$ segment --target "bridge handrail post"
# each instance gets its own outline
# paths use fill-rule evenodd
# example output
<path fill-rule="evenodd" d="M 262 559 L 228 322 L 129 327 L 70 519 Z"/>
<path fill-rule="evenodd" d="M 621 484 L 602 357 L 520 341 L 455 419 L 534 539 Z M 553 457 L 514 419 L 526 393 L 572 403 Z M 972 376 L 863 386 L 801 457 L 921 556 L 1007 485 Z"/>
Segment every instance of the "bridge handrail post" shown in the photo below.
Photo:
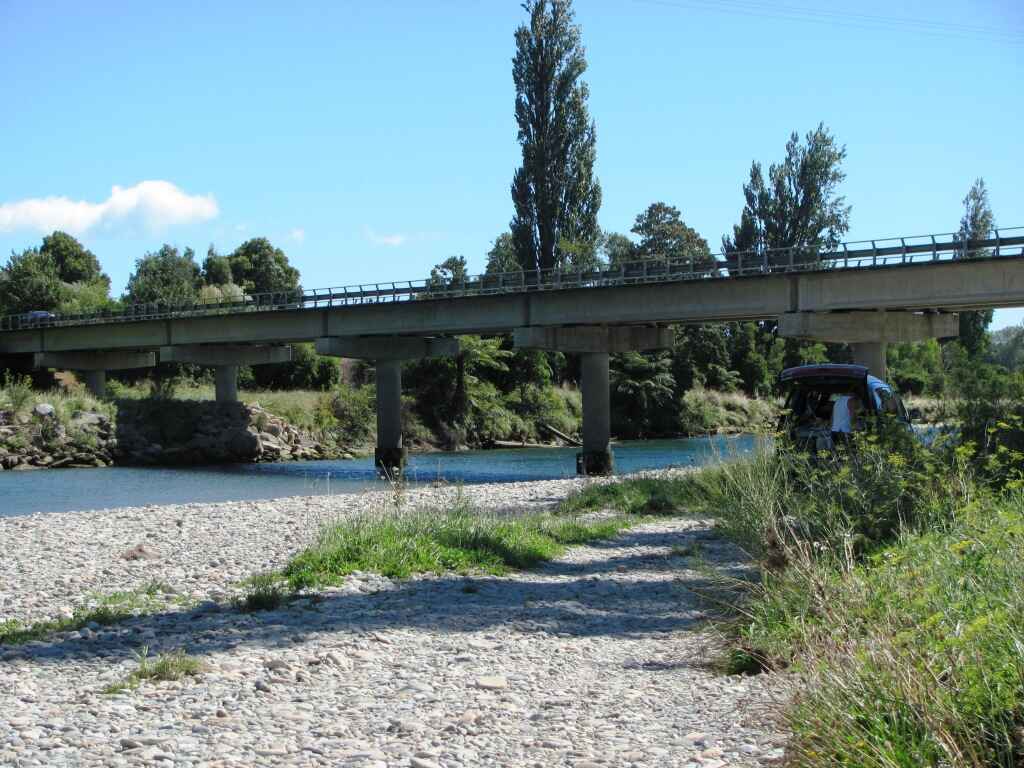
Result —
<path fill-rule="evenodd" d="M 788 251 L 788 271 L 793 273 L 794 269 L 794 258 L 795 256 L 793 247 L 791 247 L 787 249 Z"/>
<path fill-rule="evenodd" d="M 876 244 L 874 240 L 871 241 L 873 250 L 872 261 L 872 266 L 875 267 L 877 266 L 877 248 Z"/>
<path fill-rule="evenodd" d="M 849 269 L 849 258 L 848 247 L 846 243 L 843 243 L 844 257 L 844 269 Z"/>
<path fill-rule="evenodd" d="M 901 263 L 906 264 L 907 260 L 907 247 L 905 242 L 905 238 L 901 237 L 900 239 L 902 248 Z"/>
<path fill-rule="evenodd" d="M 769 249 L 765 248 L 763 258 L 763 273 L 769 273 Z"/>
<path fill-rule="evenodd" d="M 939 260 L 938 250 L 937 247 L 937 243 L 935 239 L 935 235 L 934 234 L 930 236 L 931 240 L 932 247 L 933 261 Z"/>
<path fill-rule="evenodd" d="M 1001 237 L 998 228 L 994 228 L 996 244 L 995 252 L 995 256 L 998 257 L 1000 256 L 1000 241 Z"/>

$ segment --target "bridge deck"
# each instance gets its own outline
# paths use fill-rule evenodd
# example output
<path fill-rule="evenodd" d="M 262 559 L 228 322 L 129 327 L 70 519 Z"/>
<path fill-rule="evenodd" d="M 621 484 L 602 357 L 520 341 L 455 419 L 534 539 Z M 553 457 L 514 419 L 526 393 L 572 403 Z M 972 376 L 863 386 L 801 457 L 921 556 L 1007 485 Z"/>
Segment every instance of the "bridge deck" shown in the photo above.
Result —
<path fill-rule="evenodd" d="M 799 248 L 758 255 L 729 254 L 708 269 L 687 260 L 648 260 L 601 272 L 483 275 L 455 284 L 426 280 L 246 297 L 245 301 L 180 306 L 136 305 L 117 312 L 46 318 L 5 317 L 0 323 L 0 354 L 93 349 L 148 349 L 176 344 L 297 342 L 333 335 L 504 333 L 515 327 L 537 325 L 682 323 L 770 318 L 789 312 L 868 309 L 956 311 L 969 308 L 1024 306 L 1024 234 L 968 243 L 929 235 L 930 243 L 912 242 L 912 238 L 820 254 Z"/>

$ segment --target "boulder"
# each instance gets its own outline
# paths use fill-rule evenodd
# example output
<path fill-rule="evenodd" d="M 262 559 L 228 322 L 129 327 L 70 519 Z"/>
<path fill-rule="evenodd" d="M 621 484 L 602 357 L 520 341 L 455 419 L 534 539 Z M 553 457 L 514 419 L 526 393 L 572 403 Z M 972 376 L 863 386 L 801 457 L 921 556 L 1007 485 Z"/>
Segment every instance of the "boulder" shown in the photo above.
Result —
<path fill-rule="evenodd" d="M 33 409 L 33 413 L 40 418 L 54 418 L 56 412 L 54 406 L 48 403 L 38 403 Z"/>

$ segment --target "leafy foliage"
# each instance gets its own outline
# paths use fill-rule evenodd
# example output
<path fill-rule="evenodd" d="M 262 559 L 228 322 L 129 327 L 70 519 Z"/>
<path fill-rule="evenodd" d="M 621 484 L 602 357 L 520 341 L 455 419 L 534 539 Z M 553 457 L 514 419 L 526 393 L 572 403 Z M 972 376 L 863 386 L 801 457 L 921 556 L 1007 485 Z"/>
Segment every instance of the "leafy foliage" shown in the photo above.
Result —
<path fill-rule="evenodd" d="M 524 6 L 530 20 L 515 31 L 516 51 L 512 66 L 516 95 L 515 112 L 523 163 L 515 174 L 511 189 L 516 212 L 510 226 L 519 265 L 525 270 L 548 270 L 568 262 L 568 245 L 575 245 L 586 251 L 596 248 L 598 237 L 597 213 L 601 203 L 601 188 L 593 172 L 596 149 L 596 132 L 587 110 L 588 88 L 581 78 L 587 66 L 579 28 L 573 23 L 571 0 L 527 0 Z"/>
<path fill-rule="evenodd" d="M 684 223 L 678 209 L 662 202 L 657 202 L 652 204 L 642 213 L 637 216 L 631 231 L 640 237 L 640 241 L 635 250 L 635 258 L 667 258 L 691 261 L 696 269 L 705 268 L 711 266 L 713 259 L 706 240 L 693 229 Z"/>
<path fill-rule="evenodd" d="M 194 260 L 194 251 L 188 247 L 181 253 L 176 247 L 165 244 L 158 251 L 148 254 L 137 260 L 135 272 L 129 277 L 125 297 L 126 301 L 133 304 L 149 303 L 184 304 L 195 302 L 198 296 L 198 284 L 201 270 Z"/>
<path fill-rule="evenodd" d="M 957 237 L 964 245 L 965 250 L 971 248 L 971 242 L 989 237 L 996 225 L 988 198 L 988 194 L 983 178 L 977 178 L 963 201 L 964 211 L 960 224 Z M 993 309 L 962 311 L 959 316 L 959 342 L 966 350 L 970 357 L 976 358 L 987 351 L 987 329 L 992 322 Z M 986 254 L 975 251 L 967 251 L 971 257 L 978 257 Z"/>

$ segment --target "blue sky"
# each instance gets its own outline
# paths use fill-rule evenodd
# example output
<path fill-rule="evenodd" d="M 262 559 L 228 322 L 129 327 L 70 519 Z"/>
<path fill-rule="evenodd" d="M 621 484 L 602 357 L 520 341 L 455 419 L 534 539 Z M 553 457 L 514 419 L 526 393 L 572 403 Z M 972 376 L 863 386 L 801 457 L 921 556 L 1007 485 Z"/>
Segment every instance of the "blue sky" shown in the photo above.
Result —
<path fill-rule="evenodd" d="M 492 0 L 299 3 L 178 2 L 173 4 L 0 2 L 0 254 L 38 244 L 45 226 L 63 221 L 97 254 L 120 292 L 136 258 L 164 243 L 229 251 L 244 239 L 262 234 L 284 248 L 309 287 L 421 277 L 446 256 L 461 254 L 479 271 L 490 244 L 512 218 L 508 186 L 518 161 L 510 65 L 514 29 L 524 15 L 517 2 Z M 576 0 L 589 62 L 590 107 L 598 129 L 598 172 L 605 194 L 599 222 L 606 230 L 627 232 L 638 212 L 657 199 L 675 205 L 715 249 L 738 217 L 751 160 L 777 161 L 791 130 L 805 132 L 823 120 L 847 147 L 845 195 L 853 207 L 850 240 L 955 230 L 963 197 L 974 178 L 984 176 L 1000 226 L 1024 226 L 1024 141 L 1024 6 L 1017 0 L 910 0 L 906 2 L 795 0 Z M 997 326 L 1022 322 L 1024 310 L 998 312 Z"/>

